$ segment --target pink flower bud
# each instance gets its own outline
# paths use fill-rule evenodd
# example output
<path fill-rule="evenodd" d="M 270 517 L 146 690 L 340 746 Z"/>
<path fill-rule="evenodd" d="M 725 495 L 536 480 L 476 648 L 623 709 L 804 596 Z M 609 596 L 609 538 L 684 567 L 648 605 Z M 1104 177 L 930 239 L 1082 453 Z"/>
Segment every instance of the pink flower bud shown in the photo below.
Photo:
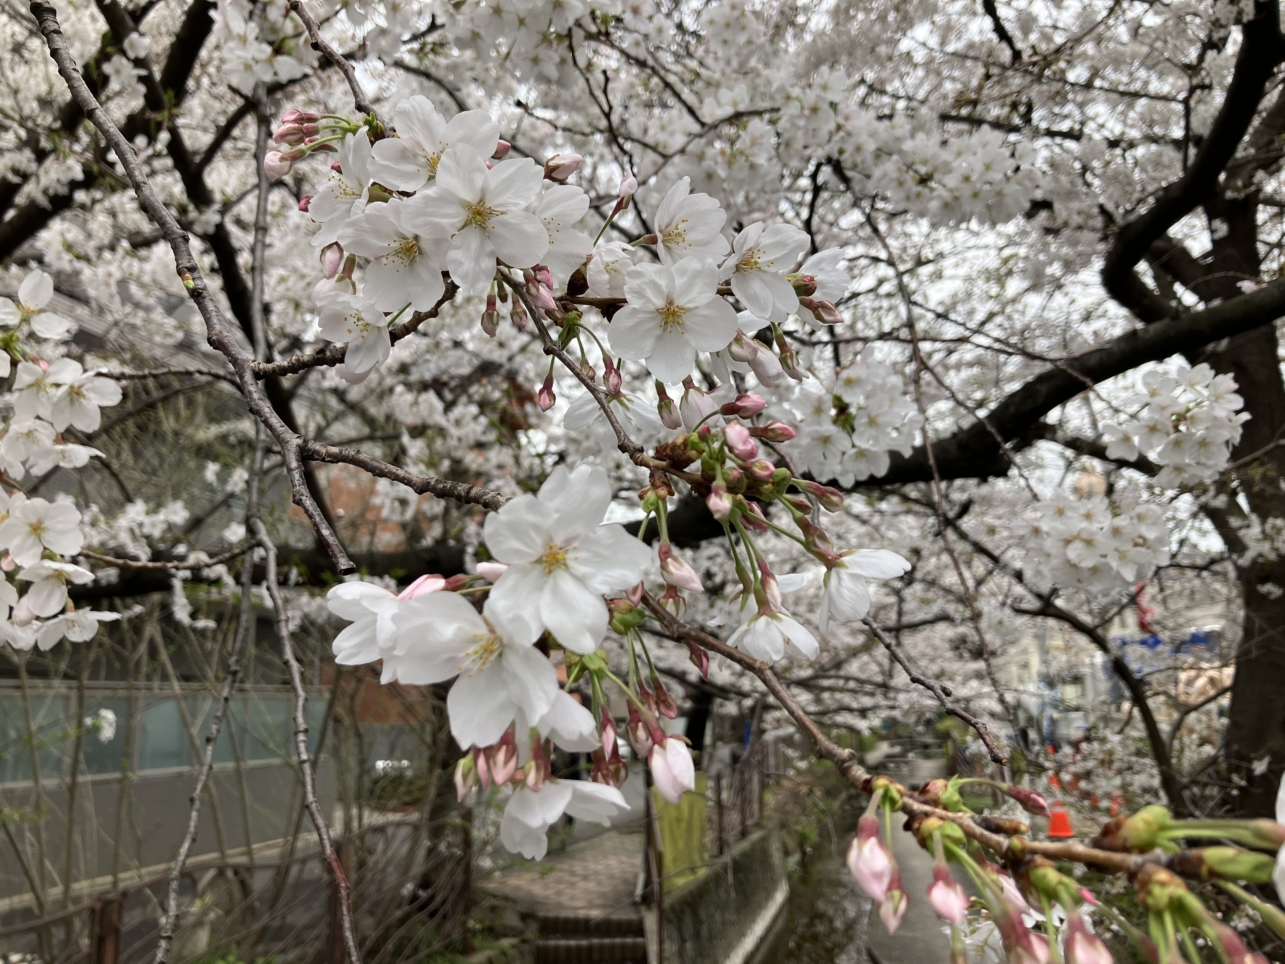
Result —
<path fill-rule="evenodd" d="M 457 798 L 459 802 L 463 802 L 469 792 L 478 783 L 478 775 L 471 755 L 467 754 L 458 761 L 454 774 L 454 780 L 457 792 Z"/>
<path fill-rule="evenodd" d="M 519 757 L 514 731 L 511 727 L 502 737 L 499 743 L 490 749 L 491 778 L 498 787 L 510 782 L 517 770 Z"/>
<path fill-rule="evenodd" d="M 311 195 L 304 195 L 300 200 L 298 204 L 298 211 L 306 213 L 309 211 L 310 204 L 313 196 Z"/>
<path fill-rule="evenodd" d="M 656 381 L 658 396 L 657 413 L 665 427 L 671 431 L 675 431 L 683 427 L 683 420 L 678 406 L 668 395 L 663 384 Z"/>
<path fill-rule="evenodd" d="M 522 304 L 515 298 L 512 305 L 510 319 L 519 331 L 525 331 L 528 323 L 528 316 Z"/>
<path fill-rule="evenodd" d="M 934 879 L 927 892 L 930 905 L 939 918 L 955 926 L 962 925 L 969 903 L 968 898 L 945 864 L 938 862 L 934 868 Z"/>
<path fill-rule="evenodd" d="M 725 443 L 730 451 L 739 458 L 745 461 L 749 461 L 758 457 L 758 447 L 751 437 L 750 431 L 742 424 L 738 422 L 733 422 L 726 425 L 723 431 Z"/>
<path fill-rule="evenodd" d="M 794 483 L 809 495 L 817 499 L 821 506 L 828 511 L 837 512 L 842 510 L 844 503 L 844 496 L 838 489 L 808 480 L 795 479 Z"/>
<path fill-rule="evenodd" d="M 675 737 L 669 737 L 653 746 L 648 756 L 653 782 L 663 798 L 673 804 L 679 803 L 684 792 L 695 790 L 695 774 L 693 761 L 687 745 L 681 740 Z"/>
<path fill-rule="evenodd" d="M 397 599 L 401 601 L 407 601 L 435 592 L 443 590 L 447 581 L 437 574 L 425 574 L 416 579 L 398 594 Z"/>
<path fill-rule="evenodd" d="M 998 875 L 1001 888 L 1004 897 L 1019 914 L 1031 914 L 1032 910 L 1011 876 L 1002 873 Z"/>
<path fill-rule="evenodd" d="M 528 292 L 532 297 L 534 304 L 543 311 L 553 314 L 558 313 L 559 309 L 550 289 L 542 283 L 535 286 L 528 286 Z"/>
<path fill-rule="evenodd" d="M 554 391 L 554 387 L 552 374 L 550 373 L 545 380 L 538 392 L 537 398 L 538 404 L 542 412 L 546 412 L 556 403 L 556 395 Z"/>
<path fill-rule="evenodd" d="M 615 396 L 620 394 L 622 386 L 622 377 L 618 369 L 614 364 L 609 355 L 604 360 L 604 386 L 609 395 Z"/>
<path fill-rule="evenodd" d="M 603 746 L 609 748 L 613 749 L 617 747 L 617 734 L 614 720 L 607 708 L 603 705 L 600 709 L 600 723 L 599 730 Z"/>
<path fill-rule="evenodd" d="M 275 181 L 289 174 L 293 166 L 293 161 L 289 154 L 274 150 L 265 152 L 264 161 L 264 171 L 270 180 Z"/>
<path fill-rule="evenodd" d="M 458 574 L 446 579 L 442 587 L 442 591 L 457 592 L 466 587 L 471 578 L 468 574 Z"/>
<path fill-rule="evenodd" d="M 850 846 L 847 856 L 848 867 L 860 889 L 873 901 L 882 902 L 888 894 L 894 871 L 892 856 L 886 845 L 879 837 L 878 816 L 868 813 L 859 819 L 857 835 Z"/>
<path fill-rule="evenodd" d="M 288 124 L 280 127 L 273 132 L 272 138 L 274 142 L 294 146 L 302 144 L 305 138 L 304 128 L 297 124 Z"/>
<path fill-rule="evenodd" d="M 711 487 L 711 491 L 706 500 L 709 510 L 714 518 L 724 522 L 730 518 L 732 507 L 732 502 L 724 482 L 715 482 Z"/>
<path fill-rule="evenodd" d="M 742 331 L 738 329 L 737 333 L 727 349 L 730 356 L 734 361 L 751 364 L 760 351 L 760 347 Z"/>
<path fill-rule="evenodd" d="M 769 350 L 764 349 L 759 351 L 748 363 L 760 383 L 770 388 L 775 386 L 779 381 L 783 372 L 782 362 L 778 360 L 777 356 Z"/>
<path fill-rule="evenodd" d="M 755 394 L 747 394 L 741 393 L 733 401 L 725 404 L 720 409 L 720 414 L 727 416 L 736 416 L 744 419 L 748 419 L 761 413 L 766 408 L 767 402 L 762 396 Z"/>
<path fill-rule="evenodd" d="M 495 561 L 479 562 L 476 567 L 476 571 L 477 575 L 491 582 L 495 582 L 508 569 L 508 564 Z"/>
<path fill-rule="evenodd" d="M 802 381 L 807 377 L 807 372 L 799 365 L 797 353 L 791 348 L 785 346 L 780 353 L 780 364 L 784 372 L 793 380 Z"/>
<path fill-rule="evenodd" d="M 693 665 L 701 672 L 702 678 L 708 680 L 709 670 L 709 659 L 708 652 L 697 644 L 693 642 L 687 641 L 687 645 L 689 650 L 689 658 Z"/>
<path fill-rule="evenodd" d="M 1030 789 L 1009 785 L 1004 790 L 1005 794 L 1017 802 L 1029 813 L 1039 816 L 1047 817 L 1051 815 L 1051 811 L 1045 798 L 1039 793 Z"/>
<path fill-rule="evenodd" d="M 893 883 L 884 899 L 880 904 L 878 909 L 880 918 L 889 934 L 894 934 L 898 928 L 908 908 L 908 897 L 901 888 L 899 873 L 894 869 L 893 876 Z"/>
<path fill-rule="evenodd" d="M 491 776 L 490 763 L 487 752 L 483 748 L 474 747 L 472 750 L 472 756 L 476 773 L 477 773 L 480 786 L 485 790 L 489 788 L 491 784 Z"/>
<path fill-rule="evenodd" d="M 493 338 L 497 335 L 498 329 L 501 319 L 498 311 L 488 310 L 483 312 L 480 323 L 480 327 L 488 337 Z"/>
<path fill-rule="evenodd" d="M 670 543 L 666 541 L 661 543 L 658 550 L 662 574 L 667 585 L 697 593 L 703 592 L 703 586 L 694 568 L 685 560 L 674 554 Z"/>
<path fill-rule="evenodd" d="M 631 202 L 632 197 L 636 191 L 638 186 L 636 178 L 631 174 L 627 174 L 622 180 L 619 188 L 617 201 L 613 210 L 613 217 L 627 210 Z"/>
<path fill-rule="evenodd" d="M 813 299 L 809 297 L 802 297 L 799 304 L 813 313 L 815 318 L 823 324 L 832 325 L 840 323 L 842 319 L 834 305 L 827 301 Z"/>
<path fill-rule="evenodd" d="M 1113 964 L 1113 957 L 1101 939 L 1089 931 L 1081 916 L 1077 914 L 1073 914 L 1067 925 L 1067 936 L 1065 942 L 1065 964 Z"/>
<path fill-rule="evenodd" d="M 531 269 L 536 280 L 543 286 L 551 291 L 554 286 L 550 268 L 542 264 L 536 264 Z"/>
<path fill-rule="evenodd" d="M 771 481 L 775 474 L 776 470 L 776 466 L 768 460 L 760 458 L 751 462 L 744 467 L 747 475 L 760 483 L 766 483 Z"/>
<path fill-rule="evenodd" d="M 792 277 L 791 282 L 796 294 L 800 297 L 809 296 L 815 293 L 817 289 L 817 283 L 814 276 L 798 274 Z"/>
<path fill-rule="evenodd" d="M 544 178 L 556 182 L 564 182 L 582 166 L 584 159 L 580 154 L 556 154 L 545 162 L 544 169 Z"/>
<path fill-rule="evenodd" d="M 492 160 L 500 160 L 507 156 L 511 148 L 511 144 L 503 139 L 499 139 L 495 150 L 492 156 Z"/>
<path fill-rule="evenodd" d="M 756 502 L 751 502 L 738 495 L 739 504 L 743 512 L 742 519 L 747 528 L 757 532 L 768 532 L 770 527 L 766 523 L 761 506 Z"/>
<path fill-rule="evenodd" d="M 625 731 L 627 740 L 636 755 L 641 758 L 647 758 L 653 746 L 650 729 L 642 718 L 637 706 L 630 702 L 629 707 L 629 713 Z"/>
<path fill-rule="evenodd" d="M 291 108 L 285 111 L 282 115 L 280 121 L 282 125 L 299 124 L 316 124 L 320 119 L 319 115 L 315 113 L 301 111 L 297 109 Z"/>
<path fill-rule="evenodd" d="M 344 253 L 342 247 L 336 242 L 332 242 L 322 249 L 320 257 L 323 275 L 328 280 L 334 279 L 339 272 L 344 259 Z"/>
<path fill-rule="evenodd" d="M 770 442 L 777 443 L 789 441 L 795 438 L 797 433 L 794 428 L 780 421 L 771 421 L 765 426 L 755 426 L 749 429 L 749 434 L 755 437 L 762 438 Z"/>
<path fill-rule="evenodd" d="M 710 416 L 715 416 L 718 408 L 711 395 L 698 388 L 690 377 L 684 381 L 685 389 L 679 405 L 679 409 L 683 426 L 689 431 L 695 431 L 699 424 L 714 425 L 721 425 L 721 419 L 711 419 Z"/>
<path fill-rule="evenodd" d="M 654 692 L 658 710 L 660 714 L 672 720 L 678 716 L 678 708 L 676 702 L 667 689 L 658 679 L 654 679 Z"/>

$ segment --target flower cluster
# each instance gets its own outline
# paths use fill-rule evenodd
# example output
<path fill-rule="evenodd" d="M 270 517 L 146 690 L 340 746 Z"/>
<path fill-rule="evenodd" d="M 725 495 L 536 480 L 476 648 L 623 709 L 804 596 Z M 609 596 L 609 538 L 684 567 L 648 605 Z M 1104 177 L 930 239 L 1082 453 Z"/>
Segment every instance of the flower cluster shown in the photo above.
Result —
<path fill-rule="evenodd" d="M 822 382 L 808 379 L 783 401 L 783 408 L 799 422 L 800 434 L 786 449 L 805 472 L 819 479 L 834 479 L 844 486 L 883 474 L 888 469 L 891 451 L 909 455 L 924 420 L 913 403 L 905 394 L 902 380 L 889 365 L 875 359 L 869 348 L 849 364 Z"/>
<path fill-rule="evenodd" d="M 1108 440 L 1107 458 L 1133 460 L 1145 454 L 1162 467 L 1154 480 L 1160 487 L 1173 488 L 1214 481 L 1228 464 L 1232 447 L 1240 440 L 1242 425 L 1250 416 L 1240 411 L 1243 402 L 1232 374 L 1215 375 L 1211 366 L 1202 363 L 1190 368 L 1180 364 L 1172 372 L 1148 371 L 1142 377 L 1144 391 L 1125 402 L 1127 407 L 1142 406 L 1130 420 L 1122 424 L 1104 423 L 1103 434 Z"/>
<path fill-rule="evenodd" d="M 1038 517 L 1031 525 L 1024 570 L 1033 587 L 1079 588 L 1095 594 L 1124 590 L 1148 578 L 1155 568 L 1169 562 L 1168 529 L 1161 506 L 1128 498 L 1113 503 L 1100 494 L 1077 500 L 1064 495 L 1034 506 Z"/>
<path fill-rule="evenodd" d="M 0 442 L 0 471 L 15 483 L 30 475 L 42 476 L 57 468 L 79 468 L 100 452 L 88 446 L 64 440 L 63 433 L 70 429 L 90 434 L 101 426 L 101 408 L 117 405 L 123 396 L 119 385 L 66 357 L 49 360 L 26 348 L 32 337 L 45 341 L 47 353 L 62 352 L 61 342 L 72 334 L 72 323 L 48 308 L 54 293 L 53 278 L 38 269 L 28 274 L 17 290 L 17 301 L 0 297 L 0 324 L 9 329 L 0 336 L 0 374 L 13 375 L 12 390 L 5 398 L 12 410 Z M 0 550 L 6 551 L 0 568 L 13 574 L 17 584 L 0 578 L 0 638 L 17 649 L 48 649 L 65 637 L 76 642 L 93 638 L 101 621 L 118 618 L 117 614 L 75 609 L 68 597 L 67 585 L 93 582 L 94 573 L 69 561 L 80 553 L 87 536 L 80 511 L 65 497 L 50 500 L 0 489 Z"/>

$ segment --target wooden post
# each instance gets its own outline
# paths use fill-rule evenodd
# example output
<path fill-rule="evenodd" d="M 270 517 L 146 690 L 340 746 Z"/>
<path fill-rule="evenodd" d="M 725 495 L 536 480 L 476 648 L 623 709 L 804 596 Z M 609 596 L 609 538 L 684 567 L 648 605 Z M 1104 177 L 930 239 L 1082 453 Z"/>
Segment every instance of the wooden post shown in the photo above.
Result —
<path fill-rule="evenodd" d="M 95 901 L 93 909 L 92 928 L 93 928 L 92 941 L 93 964 L 119 964 L 120 959 L 123 899 L 120 895 L 112 895 Z"/>
<path fill-rule="evenodd" d="M 723 855 L 725 843 L 725 815 L 722 786 L 722 772 L 715 773 L 714 784 L 714 792 L 716 804 L 715 813 L 716 851 L 719 856 Z"/>

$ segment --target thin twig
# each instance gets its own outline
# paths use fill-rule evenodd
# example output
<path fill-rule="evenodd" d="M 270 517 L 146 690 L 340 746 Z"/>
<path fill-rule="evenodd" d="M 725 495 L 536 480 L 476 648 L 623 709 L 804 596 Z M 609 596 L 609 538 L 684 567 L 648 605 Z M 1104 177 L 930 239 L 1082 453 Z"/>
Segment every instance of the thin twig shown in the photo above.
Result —
<path fill-rule="evenodd" d="M 260 379 L 299 373 L 316 367 L 335 367 L 344 361 L 348 347 L 347 343 L 336 343 L 311 353 L 300 353 L 276 362 L 255 362 L 253 368 L 254 376 Z M 426 321 L 437 317 L 442 307 L 454 298 L 459 288 L 447 279 L 444 294 L 433 307 L 423 312 L 417 312 L 405 322 L 389 329 L 390 341 L 394 345 L 417 330 Z"/>
<path fill-rule="evenodd" d="M 1007 757 L 995 744 L 986 724 L 961 708 L 950 699 L 952 693 L 949 688 L 934 680 L 925 677 L 915 671 L 900 646 L 885 633 L 873 619 L 865 617 L 863 622 L 906 673 L 911 683 L 927 689 L 948 714 L 960 720 L 977 732 L 993 761 L 1005 767 L 1008 763 Z"/>
<path fill-rule="evenodd" d="M 277 580 L 277 550 L 262 521 L 257 518 L 252 521 L 254 534 L 265 554 L 265 586 L 274 608 L 277 632 L 295 696 L 294 719 L 295 742 L 304 790 L 305 805 L 312 819 L 324 857 L 337 887 L 344 944 L 351 964 L 361 964 L 351 909 L 350 890 L 345 872 L 339 859 L 317 797 L 314 772 L 308 744 L 308 727 L 306 719 L 307 695 L 300 666 L 294 650 L 288 615 Z"/>
<path fill-rule="evenodd" d="M 218 554 L 203 561 L 182 562 L 178 561 L 142 561 L 110 556 L 83 549 L 79 554 L 105 564 L 115 566 L 124 570 L 141 571 L 194 571 L 208 568 L 224 563 L 240 556 L 248 551 L 249 545 L 243 545 Z"/>
<path fill-rule="evenodd" d="M 306 10 L 301 0 L 290 0 L 290 9 L 298 16 L 310 38 L 314 47 L 318 50 L 343 74 L 354 97 L 354 105 L 359 112 L 379 120 L 377 113 L 362 89 L 354 67 L 348 59 L 322 37 L 319 23 Z"/>
<path fill-rule="evenodd" d="M 318 503 L 310 493 L 299 449 L 299 436 L 286 425 L 271 404 L 255 376 L 252 357 L 244 351 L 209 290 L 194 257 L 186 234 L 155 192 L 132 147 L 85 84 L 61 30 L 55 8 L 37 0 L 30 7 L 60 73 L 77 103 L 105 138 L 128 177 L 141 205 L 171 247 L 179 276 L 205 323 L 209 343 L 229 360 L 251 411 L 265 426 L 279 445 L 290 481 L 293 501 L 304 511 L 340 575 L 356 570 Z"/>

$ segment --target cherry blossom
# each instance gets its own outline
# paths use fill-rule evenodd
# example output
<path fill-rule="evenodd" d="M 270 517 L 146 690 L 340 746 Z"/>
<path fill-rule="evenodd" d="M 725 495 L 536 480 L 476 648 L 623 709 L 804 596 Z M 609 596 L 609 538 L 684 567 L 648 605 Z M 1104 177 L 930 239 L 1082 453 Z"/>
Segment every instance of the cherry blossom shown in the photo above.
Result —
<path fill-rule="evenodd" d="M 14 609 L 13 620 L 20 625 L 28 625 L 35 617 L 43 618 L 51 616 L 63 609 L 67 599 L 67 583 L 82 585 L 92 583 L 95 577 L 92 572 L 77 565 L 47 560 L 41 560 L 17 572 L 17 580 L 32 582 L 31 586 Z"/>
<path fill-rule="evenodd" d="M 617 788 L 580 780 L 548 780 L 538 792 L 526 787 L 517 790 L 506 805 L 500 828 L 500 839 L 506 848 L 529 859 L 541 859 L 547 851 L 547 830 L 565 813 L 579 820 L 608 825 L 614 817 L 630 809 L 623 796 Z"/>
<path fill-rule="evenodd" d="M 118 405 L 122 398 L 122 392 L 118 382 L 91 372 L 85 372 L 79 364 L 71 359 L 60 359 L 51 365 L 47 376 L 50 383 L 56 387 L 47 417 L 57 431 L 63 431 L 70 425 L 83 432 L 91 433 L 99 429 L 101 422 L 101 408 Z"/>
<path fill-rule="evenodd" d="M 598 244 L 593 250 L 592 257 L 587 263 L 586 278 L 589 292 L 596 297 L 623 298 L 628 270 L 634 263 L 634 249 L 625 242 L 611 241 Z"/>
<path fill-rule="evenodd" d="M 741 231 L 734 240 L 732 253 L 720 268 L 725 275 L 730 272 L 730 285 L 734 294 L 753 315 L 766 320 L 781 321 L 798 309 L 799 299 L 793 287 L 783 274 L 792 269 L 809 244 L 809 235 L 792 225 L 755 222 Z"/>
<path fill-rule="evenodd" d="M 562 184 L 546 186 L 532 211 L 544 225 L 548 236 L 548 248 L 543 257 L 543 263 L 549 267 L 554 281 L 555 290 L 565 288 L 569 276 L 589 258 L 594 249 L 592 240 L 574 225 L 580 224 L 589 207 L 589 197 L 578 187 Z"/>
<path fill-rule="evenodd" d="M 628 305 L 614 316 L 609 333 L 612 350 L 625 358 L 644 361 L 653 375 L 661 381 L 673 384 L 681 381 L 693 371 L 697 351 L 719 351 L 729 344 L 736 331 L 736 314 L 730 305 L 717 295 L 718 271 L 711 262 L 686 258 L 672 265 L 637 264 L 629 269 L 625 289 Z"/>
<path fill-rule="evenodd" d="M 309 217 L 323 225 L 314 237 L 313 245 L 319 248 L 335 241 L 346 220 L 363 212 L 368 201 L 372 178 L 370 170 L 371 158 L 371 145 L 366 131 L 364 127 L 357 132 L 345 135 L 338 151 L 338 170 L 333 170 L 311 199 L 308 209 Z"/>
<path fill-rule="evenodd" d="M 394 313 L 408 304 L 416 311 L 426 311 L 435 305 L 445 290 L 440 257 L 440 239 L 425 239 L 406 227 L 408 202 L 394 201 L 369 204 L 361 214 L 348 220 L 340 231 L 337 239 L 346 251 L 372 259 L 366 268 L 362 295 L 382 311 Z"/>
<path fill-rule="evenodd" d="M 66 556 L 78 553 L 83 546 L 84 536 L 80 528 L 81 514 L 74 506 L 66 502 L 50 502 L 38 496 L 11 506 L 8 515 L 0 525 L 0 546 L 7 548 L 11 557 L 20 566 L 31 566 L 38 562 L 44 549 Z"/>
<path fill-rule="evenodd" d="M 543 175 L 532 159 L 504 159 L 488 170 L 484 156 L 464 143 L 449 148 L 441 157 L 433 184 L 407 202 L 402 224 L 407 229 L 429 237 L 446 236 L 451 242 L 445 261 L 453 280 L 467 293 L 483 293 L 493 281 L 496 257 L 512 267 L 525 268 L 537 263 L 550 246 L 545 225 L 526 208 L 538 199 Z"/>
<path fill-rule="evenodd" d="M 622 591 L 637 584 L 652 561 L 652 551 L 616 524 L 599 525 L 613 497 L 605 470 L 582 465 L 569 473 L 563 466 L 554 470 L 535 496 L 522 495 L 487 517 L 483 530 L 488 549 L 496 559 L 509 565 L 492 588 L 489 603 L 513 622 L 522 624 L 533 638 L 547 628 L 562 645 L 579 653 L 592 652 L 603 638 L 609 619 L 603 593 Z"/>
<path fill-rule="evenodd" d="M 498 741 L 519 712 L 528 720 L 540 720 L 553 707 L 558 691 L 554 667 L 533 645 L 537 636 L 526 621 L 512 618 L 494 599 L 488 600 L 480 615 L 466 599 L 454 592 L 433 592 L 408 601 L 392 616 L 397 635 L 392 654 L 384 659 L 396 681 L 413 685 L 425 685 L 456 678 L 446 699 L 452 734 L 461 746 L 488 746 Z"/>
<path fill-rule="evenodd" d="M 607 402 L 612 408 L 612 413 L 628 436 L 636 441 L 646 444 L 661 434 L 664 428 L 654 413 L 651 405 L 632 393 L 621 392 L 608 395 Z M 591 393 L 586 392 L 572 401 L 563 418 L 563 425 L 568 430 L 576 433 L 586 428 L 604 453 L 618 452 L 618 440 L 601 406 Z"/>
<path fill-rule="evenodd" d="M 29 273 L 19 287 L 17 302 L 0 296 L 0 326 L 14 327 L 25 321 L 29 323 L 33 332 L 39 337 L 50 339 L 61 339 L 66 337 L 72 328 L 72 323 L 60 315 L 46 309 L 54 294 L 53 279 L 46 271 L 36 270 Z"/>
<path fill-rule="evenodd" d="M 391 341 L 388 329 L 388 319 L 380 308 L 371 300 L 338 290 L 333 290 L 318 300 L 319 333 L 324 337 L 334 342 L 347 342 L 348 347 L 343 366 L 358 375 L 369 371 L 386 360 L 391 352 Z"/>
<path fill-rule="evenodd" d="M 902 556 L 888 550 L 858 550 L 843 555 L 828 569 L 824 578 L 824 592 L 818 617 L 818 623 L 822 633 L 828 633 L 831 618 L 842 622 L 856 622 L 865 617 L 870 608 L 870 594 L 867 579 L 895 579 L 910 570 L 911 566 Z"/>
<path fill-rule="evenodd" d="M 672 736 L 654 744 L 647 756 L 654 784 L 664 799 L 673 804 L 680 803 L 683 793 L 695 789 L 695 771 L 690 751 L 683 740 Z"/>
<path fill-rule="evenodd" d="M 653 222 L 656 238 L 656 251 L 663 264 L 671 265 L 689 257 L 714 260 L 721 257 L 728 250 L 728 242 L 721 232 L 727 217 L 717 200 L 706 194 L 690 194 L 691 178 L 683 177 L 671 187 L 661 202 Z"/>
<path fill-rule="evenodd" d="M 494 152 L 499 135 L 499 126 L 483 111 L 475 110 L 458 113 L 447 122 L 430 100 L 422 95 L 413 95 L 402 100 L 392 112 L 398 137 L 381 139 L 372 147 L 371 174 L 376 181 L 400 191 L 417 191 L 434 178 L 443 153 L 452 146 L 466 145 L 483 157 L 488 157 Z"/>

